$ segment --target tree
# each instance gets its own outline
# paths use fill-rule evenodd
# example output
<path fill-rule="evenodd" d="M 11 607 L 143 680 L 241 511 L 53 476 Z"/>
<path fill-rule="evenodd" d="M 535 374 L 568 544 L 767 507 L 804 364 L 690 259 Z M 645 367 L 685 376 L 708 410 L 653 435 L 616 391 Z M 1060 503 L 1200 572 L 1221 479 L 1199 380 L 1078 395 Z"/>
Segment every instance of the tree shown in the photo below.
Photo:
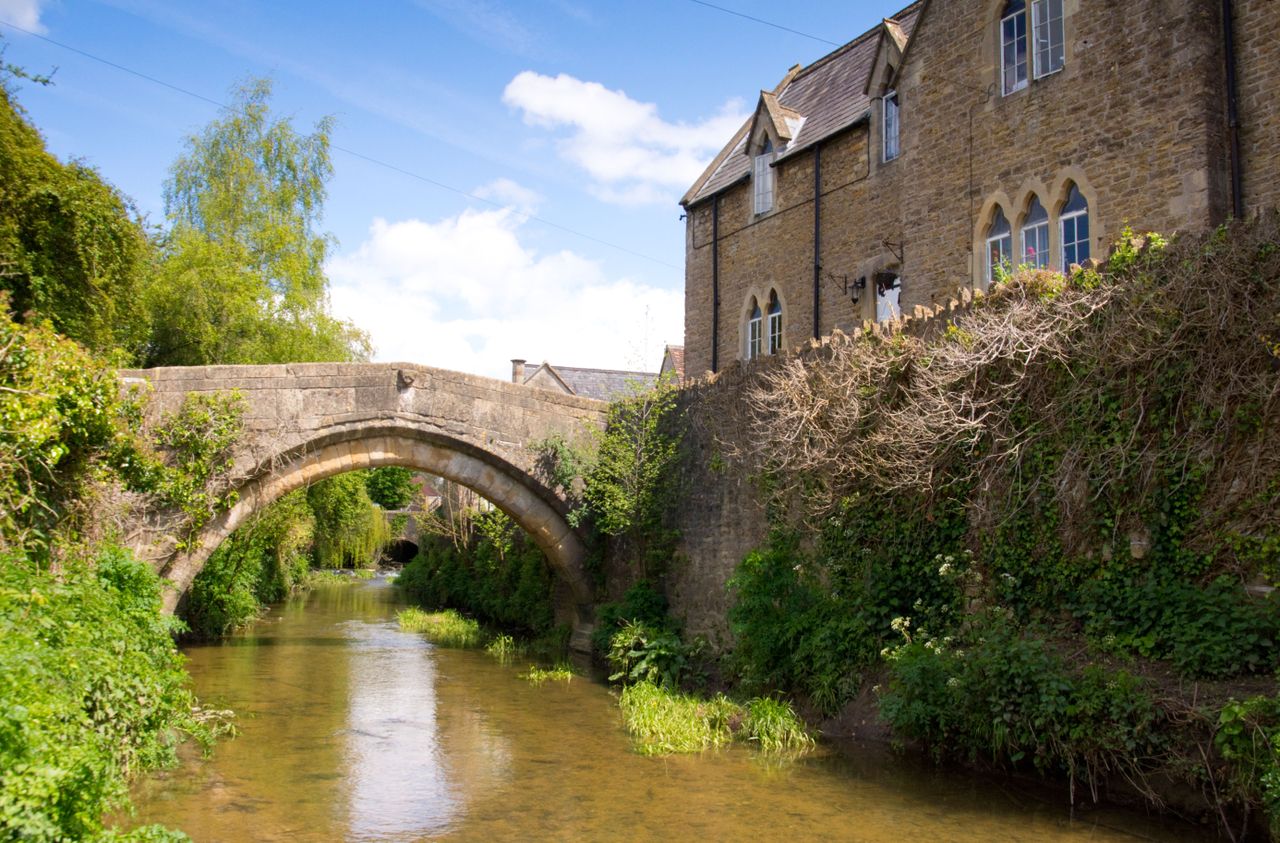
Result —
<path fill-rule="evenodd" d="M 333 241 L 319 229 L 327 182 L 332 173 L 329 149 L 332 120 L 324 117 L 307 136 L 298 134 L 287 119 L 275 118 L 270 113 L 271 82 L 259 79 L 237 88 L 233 103 L 201 133 L 188 138 L 185 153 L 174 162 L 165 189 L 166 215 L 171 226 L 165 239 L 160 267 L 147 295 L 153 333 L 146 360 L 149 365 L 331 361 L 367 359 L 368 339 L 350 324 L 336 319 L 329 313 L 328 288 L 322 265 Z"/>
<path fill-rule="evenodd" d="M 49 319 L 58 332 L 102 354 L 121 348 L 133 354 L 142 346 L 146 327 L 141 308 L 143 282 L 151 271 L 154 249 L 131 203 L 89 166 L 79 162 L 62 163 L 45 149 L 44 141 L 15 100 L 10 81 L 15 78 L 41 79 L 3 62 L 3 51 L 0 47 L 0 289 L 10 292 L 10 306 L 21 321 L 29 314 Z"/>
<path fill-rule="evenodd" d="M 365 476 L 368 493 L 373 502 L 385 510 L 400 510 L 408 506 L 413 500 L 416 490 L 413 480 L 413 472 L 406 468 L 395 466 L 385 466 L 370 470 Z"/>

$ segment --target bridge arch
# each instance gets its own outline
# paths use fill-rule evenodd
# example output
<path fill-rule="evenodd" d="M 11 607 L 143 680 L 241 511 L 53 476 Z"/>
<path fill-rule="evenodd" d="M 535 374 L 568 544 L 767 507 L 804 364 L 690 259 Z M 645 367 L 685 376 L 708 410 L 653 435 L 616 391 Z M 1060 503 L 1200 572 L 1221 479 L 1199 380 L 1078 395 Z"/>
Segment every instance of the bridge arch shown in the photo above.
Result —
<path fill-rule="evenodd" d="M 216 548 L 251 516 L 291 492 L 327 478 L 350 471 L 385 466 L 398 466 L 418 470 L 458 483 L 484 496 L 522 528 L 545 554 L 556 577 L 566 586 L 573 603 L 557 609 L 573 619 L 572 647 L 587 650 L 593 625 L 593 586 L 585 567 L 586 549 L 580 536 L 568 523 L 565 503 L 530 474 L 490 451 L 401 419 L 371 418 L 317 430 L 311 438 L 285 452 L 271 456 L 235 487 L 237 503 L 205 525 L 188 551 L 172 556 L 160 573 L 175 586 L 166 593 L 166 609 L 173 611 Z"/>

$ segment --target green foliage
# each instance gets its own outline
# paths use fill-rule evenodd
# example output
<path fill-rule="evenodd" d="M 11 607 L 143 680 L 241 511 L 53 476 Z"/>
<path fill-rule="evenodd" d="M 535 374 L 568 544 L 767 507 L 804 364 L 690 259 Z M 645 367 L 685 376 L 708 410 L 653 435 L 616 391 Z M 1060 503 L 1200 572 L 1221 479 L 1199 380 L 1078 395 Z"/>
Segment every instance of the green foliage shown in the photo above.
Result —
<path fill-rule="evenodd" d="M 737 706 L 721 695 L 709 701 L 697 699 L 648 682 L 638 682 L 624 687 L 619 698 L 626 728 L 631 735 L 636 751 L 643 755 L 660 755 L 697 752 L 727 744 L 733 739 L 729 721 L 739 712 Z"/>
<path fill-rule="evenodd" d="M 1242 701 L 1231 700 L 1220 710 L 1214 741 L 1217 750 L 1227 765 L 1228 786 L 1239 801 L 1262 808 L 1267 816 L 1272 837 L 1280 837 L 1280 696 L 1256 696 Z"/>
<path fill-rule="evenodd" d="M 733 663 L 745 685 L 754 690 L 786 689 L 803 692 L 823 712 L 834 713 L 859 690 L 862 674 L 876 662 L 883 646 L 894 638 L 892 619 L 910 614 L 939 631 L 949 628 L 962 613 L 964 591 L 974 573 L 968 555 L 957 550 L 964 523 L 960 513 L 946 507 L 894 511 L 890 498 L 869 495 L 848 500 L 837 515 L 829 519 L 812 553 L 802 552 L 794 534 L 775 532 L 766 546 L 748 555 L 729 584 L 736 597 L 728 616 L 737 642 Z"/>
<path fill-rule="evenodd" d="M 753 743 L 762 750 L 768 752 L 797 751 L 812 748 L 816 743 L 790 703 L 773 697 L 757 697 L 748 701 L 745 705 L 739 733 L 740 737 Z"/>
<path fill-rule="evenodd" d="M 374 503 L 385 510 L 398 510 L 406 508 L 413 500 L 416 490 L 413 480 L 413 472 L 409 469 L 396 466 L 384 466 L 367 471 L 364 475 L 369 496 Z"/>
<path fill-rule="evenodd" d="M 466 618 L 452 610 L 430 613 L 414 608 L 408 608 L 397 613 L 397 620 L 401 629 L 422 634 L 439 646 L 455 648 L 471 648 L 480 646 L 484 637 L 479 624 L 475 619 Z"/>
<path fill-rule="evenodd" d="M 314 538 L 314 558 L 319 567 L 331 568 L 346 567 L 365 568 L 374 566 L 381 551 L 392 538 L 382 511 L 375 506 L 369 495 L 363 472 L 349 472 L 314 483 L 305 493 L 315 519 Z"/>
<path fill-rule="evenodd" d="M 142 310 L 142 288 L 152 270 L 154 250 L 132 204 L 88 165 L 75 161 L 64 164 L 48 153 L 38 131 L 29 124 L 7 85 L 0 84 L 0 223 L 0 291 L 10 292 L 10 306 L 22 321 L 48 319 L 56 331 L 104 355 L 121 348 L 130 356 L 142 348 L 146 325 Z"/>
<path fill-rule="evenodd" d="M 609 407 L 605 430 L 599 439 L 595 460 L 584 477 L 583 498 L 586 513 L 598 531 L 615 540 L 616 551 L 631 561 L 642 579 L 668 561 L 676 536 L 668 525 L 668 512 L 677 497 L 677 466 L 682 435 L 675 387 L 663 382 L 652 389 L 614 402 Z"/>
<path fill-rule="evenodd" d="M 75 500 L 85 493 L 99 466 L 108 467 L 127 459 L 120 388 L 113 371 L 78 345 L 56 334 L 48 323 L 17 324 L 5 313 L 0 315 L 0 549 L 14 544 L 47 547 L 55 526 Z M 6 296 L 0 293 L 0 310 L 6 306 Z"/>
<path fill-rule="evenodd" d="M 401 573 L 397 583 L 410 598 L 427 607 L 453 607 L 473 613 L 488 623 L 537 635 L 550 631 L 554 626 L 552 593 L 553 579 L 544 554 L 509 518 L 496 509 L 475 516 L 460 546 L 444 538 L 423 536 L 418 555 Z"/>
<path fill-rule="evenodd" d="M 602 655 L 608 654 L 616 633 L 629 624 L 642 624 L 654 629 L 666 629 L 670 624 L 667 599 L 647 580 L 640 580 L 627 589 L 621 601 L 599 604 L 596 608 L 596 628 L 592 640 L 594 650 Z"/>
<path fill-rule="evenodd" d="M 174 163 L 165 189 L 166 211 L 172 228 L 166 235 L 156 276 L 145 293 L 151 321 L 146 365 L 341 361 L 368 357 L 368 339 L 352 326 L 334 319 L 328 310 L 327 283 L 322 268 L 331 240 L 318 230 L 327 182 L 333 172 L 328 153 L 332 120 L 324 118 L 310 135 L 299 135 L 286 120 L 274 119 L 270 113 L 271 84 L 257 79 L 236 90 L 233 103 L 199 135 L 188 138 L 186 153 Z"/>
<path fill-rule="evenodd" d="M 963 639 L 931 638 L 910 634 L 909 624 L 900 624 L 906 640 L 889 655 L 890 678 L 880 697 L 880 714 L 900 737 L 920 741 L 939 756 L 949 754 L 1011 767 L 1029 764 L 1040 770 L 1053 770 L 1089 784 L 1094 791 L 1106 773 L 1117 771 L 1141 779 L 1143 763 L 1162 749 L 1162 715 L 1144 684 L 1126 673 L 1089 666 L 1078 672 L 1070 670 L 1043 639 L 1019 632 L 1006 615 L 994 613 L 980 618 Z"/>
<path fill-rule="evenodd" d="M 1250 597 L 1240 587 L 1238 582 L 1222 576 L 1204 587 L 1153 573 L 1144 577 L 1111 579 L 1104 577 L 1089 582 L 1082 590 L 1076 612 L 1084 621 L 1085 634 L 1103 649 L 1123 653 L 1135 653 L 1146 658 L 1168 659 L 1183 676 L 1214 678 L 1274 672 L 1280 664 L 1280 599 Z"/>
<path fill-rule="evenodd" d="M 494 636 L 486 646 L 485 651 L 490 655 L 501 662 L 506 663 L 518 656 L 523 655 L 525 648 L 522 644 L 518 643 L 514 637 L 508 634 L 499 634 Z"/>
<path fill-rule="evenodd" d="M 645 682 L 663 687 L 677 688 L 690 660 L 691 648 L 683 643 L 676 633 L 668 629 L 656 628 L 642 621 L 629 621 L 612 636 L 607 658 L 614 671 L 608 679 L 625 684 Z"/>
<path fill-rule="evenodd" d="M 148 568 L 116 550 L 107 550 L 91 565 L 68 566 L 59 580 L 36 572 L 27 560 L 13 556 L 0 559 L 0 715 L 0 837 L 7 840 L 57 841 L 99 839 L 104 813 L 126 808 L 128 776 L 174 762 L 174 740 L 187 733 L 207 745 L 219 728 L 199 716 L 171 637 L 172 621 L 160 613 L 160 582 Z M 144 839 L 162 839 L 153 828 Z"/>
<path fill-rule="evenodd" d="M 537 687 L 547 681 L 570 682 L 575 675 L 569 665 L 563 663 L 551 668 L 542 668 L 531 665 L 526 673 L 519 676 Z"/>
<path fill-rule="evenodd" d="M 296 589 L 314 584 L 308 577 L 309 558 L 307 552 L 310 546 L 314 521 L 304 492 L 298 491 L 289 494 L 258 514 L 219 546 L 195 579 L 182 607 L 183 617 L 192 635 L 198 638 L 215 638 L 226 634 L 257 617 L 262 604 L 280 601 Z"/>

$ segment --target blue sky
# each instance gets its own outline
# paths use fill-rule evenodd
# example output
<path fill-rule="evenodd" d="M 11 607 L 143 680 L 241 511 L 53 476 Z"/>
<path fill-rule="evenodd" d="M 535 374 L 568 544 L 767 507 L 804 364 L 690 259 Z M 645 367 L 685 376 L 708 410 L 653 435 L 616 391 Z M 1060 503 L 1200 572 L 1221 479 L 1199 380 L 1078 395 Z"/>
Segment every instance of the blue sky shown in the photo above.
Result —
<path fill-rule="evenodd" d="M 334 312 L 369 331 L 379 360 L 404 360 L 505 378 L 513 356 L 568 365 L 655 370 L 665 343 L 682 343 L 684 229 L 677 200 L 754 105 L 759 89 L 773 86 L 789 66 L 822 57 L 832 46 L 685 0 L 590 2 L 583 0 L 367 0 L 359 3 L 227 0 L 0 0 L 0 20 L 216 101 L 247 76 L 272 76 L 275 108 L 304 130 L 325 114 L 335 116 L 334 144 L 483 198 L 483 203 L 336 150 L 324 224 L 338 240 L 328 267 Z M 216 116 L 217 107 L 2 25 L 9 61 L 40 73 L 57 66 L 53 87 L 24 86 L 18 97 L 57 155 L 85 159 L 132 199 L 153 224 L 163 222 L 162 188 L 167 169 L 187 137 Z M 746 0 L 720 0 L 714 4 L 841 44 L 896 11 L 906 0 L 783 4 Z"/>

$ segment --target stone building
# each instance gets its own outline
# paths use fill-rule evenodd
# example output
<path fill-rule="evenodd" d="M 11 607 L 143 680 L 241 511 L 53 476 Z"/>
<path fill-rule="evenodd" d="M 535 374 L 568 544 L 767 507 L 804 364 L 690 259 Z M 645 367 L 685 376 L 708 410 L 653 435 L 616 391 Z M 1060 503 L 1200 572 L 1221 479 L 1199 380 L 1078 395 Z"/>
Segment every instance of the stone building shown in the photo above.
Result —
<path fill-rule="evenodd" d="M 610 401 L 627 396 L 652 385 L 658 377 L 658 373 L 573 367 L 554 365 L 544 362 L 530 370 L 524 359 L 512 359 L 512 383 L 604 401 Z"/>
<path fill-rule="evenodd" d="M 920 0 L 808 67 L 793 66 L 773 89 L 761 92 L 756 110 L 686 194 L 686 355 L 690 375 L 798 344 L 807 339 L 943 301 L 967 287 L 985 290 L 996 267 L 1029 264 L 1059 269 L 1104 254 L 1124 227 L 1165 232 L 1200 229 L 1280 203 L 1280 3 L 1276 0 L 1132 0 Z"/>

